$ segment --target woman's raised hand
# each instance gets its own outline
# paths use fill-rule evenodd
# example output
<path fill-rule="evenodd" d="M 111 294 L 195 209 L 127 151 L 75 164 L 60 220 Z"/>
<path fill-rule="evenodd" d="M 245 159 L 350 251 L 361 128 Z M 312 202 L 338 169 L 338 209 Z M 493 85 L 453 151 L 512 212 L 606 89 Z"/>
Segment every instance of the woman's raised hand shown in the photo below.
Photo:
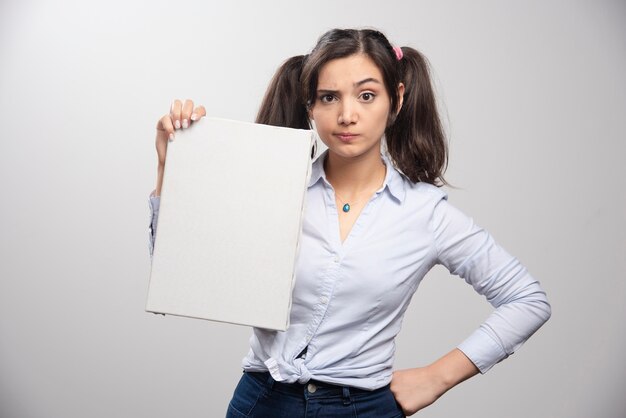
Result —
<path fill-rule="evenodd" d="M 192 123 L 207 115 L 204 106 L 194 106 L 193 100 L 185 100 L 184 103 L 177 99 L 172 102 L 169 113 L 161 117 L 158 122 L 156 128 L 156 146 L 158 157 L 158 172 L 156 190 L 155 192 L 156 196 L 160 196 L 167 150 L 167 146 L 168 140 L 174 140 L 175 136 L 175 130 L 182 129 L 187 129 Z"/>

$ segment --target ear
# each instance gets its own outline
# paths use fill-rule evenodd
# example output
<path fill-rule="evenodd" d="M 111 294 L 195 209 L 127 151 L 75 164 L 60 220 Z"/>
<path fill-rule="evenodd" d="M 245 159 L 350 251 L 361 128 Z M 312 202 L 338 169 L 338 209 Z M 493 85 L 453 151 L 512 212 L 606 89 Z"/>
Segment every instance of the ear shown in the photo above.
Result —
<path fill-rule="evenodd" d="M 307 110 L 307 114 L 309 119 L 312 121 L 314 120 L 312 109 L 312 107 L 308 107 Z"/>
<path fill-rule="evenodd" d="M 398 85 L 397 92 L 397 97 L 399 98 L 397 107 L 396 112 L 396 116 L 397 116 L 401 109 L 403 104 L 403 100 L 405 91 L 405 87 L 403 83 L 399 83 Z"/>

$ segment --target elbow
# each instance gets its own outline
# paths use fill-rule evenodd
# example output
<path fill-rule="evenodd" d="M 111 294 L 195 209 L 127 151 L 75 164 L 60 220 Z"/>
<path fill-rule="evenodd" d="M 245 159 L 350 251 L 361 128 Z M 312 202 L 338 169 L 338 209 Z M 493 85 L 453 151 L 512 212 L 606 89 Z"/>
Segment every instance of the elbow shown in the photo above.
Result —
<path fill-rule="evenodd" d="M 550 304 L 547 299 L 548 298 L 544 298 L 543 303 L 543 323 L 547 322 L 551 317 L 552 315 L 552 308 Z"/>
<path fill-rule="evenodd" d="M 516 303 L 520 303 L 526 307 L 525 309 L 527 313 L 529 321 L 534 323 L 534 332 L 546 323 L 552 317 L 552 308 L 547 298 L 545 291 L 535 282 L 526 294 L 522 297 L 516 300 Z"/>
<path fill-rule="evenodd" d="M 533 295 L 534 303 L 537 314 L 542 320 L 542 325 L 550 319 L 552 315 L 552 309 L 551 305 L 548 300 L 546 293 L 540 286 L 538 282 L 534 286 L 534 290 Z"/>
<path fill-rule="evenodd" d="M 531 300 L 527 300 L 529 311 L 528 311 L 534 318 L 535 326 L 535 330 L 540 328 L 542 326 L 551 318 L 552 314 L 552 308 L 543 290 L 538 290 L 540 291 L 535 292 Z"/>

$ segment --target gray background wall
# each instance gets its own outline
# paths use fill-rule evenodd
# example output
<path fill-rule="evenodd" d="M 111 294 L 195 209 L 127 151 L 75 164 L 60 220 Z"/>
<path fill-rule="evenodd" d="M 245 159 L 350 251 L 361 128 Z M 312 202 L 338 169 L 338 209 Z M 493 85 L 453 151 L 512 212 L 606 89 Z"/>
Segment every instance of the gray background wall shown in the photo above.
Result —
<path fill-rule="evenodd" d="M 626 416 L 625 303 L 626 289 L 626 175 L 624 166 L 626 121 L 626 4 L 622 1 L 353 1 L 277 2 L 110 1 L 106 2 L 5 0 L 0 3 L 0 335 L 0 416 L 4 418 L 139 417 L 221 417 L 240 373 L 240 360 L 247 350 L 248 328 L 180 318 L 154 316 L 143 311 L 150 267 L 147 246 L 147 197 L 155 182 L 154 125 L 174 97 L 191 97 L 205 104 L 210 115 L 251 121 L 274 68 L 286 57 L 308 51 L 322 32 L 332 27 L 375 26 L 386 32 L 394 44 L 419 47 L 431 60 L 452 143 L 448 179 L 459 188 L 449 190 L 451 202 L 473 216 L 540 279 L 553 305 L 553 318 L 519 352 L 487 373 L 454 389 L 418 416 L 615 418 Z M 436 268 L 415 296 L 398 343 L 397 368 L 425 365 L 458 344 L 486 317 L 491 307 L 460 280 Z"/>

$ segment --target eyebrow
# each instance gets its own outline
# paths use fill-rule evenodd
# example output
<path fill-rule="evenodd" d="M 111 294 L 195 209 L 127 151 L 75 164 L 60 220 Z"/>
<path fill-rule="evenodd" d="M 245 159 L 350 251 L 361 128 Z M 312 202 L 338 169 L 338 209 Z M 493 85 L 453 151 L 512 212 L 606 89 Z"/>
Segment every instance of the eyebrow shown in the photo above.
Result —
<path fill-rule="evenodd" d="M 361 85 L 369 82 L 373 82 L 379 84 L 381 84 L 380 81 L 374 78 L 370 77 L 362 80 L 353 84 L 355 85 L 353 86 L 357 87 Z"/>
<path fill-rule="evenodd" d="M 358 87 L 369 82 L 373 82 L 378 84 L 382 83 L 378 80 L 374 78 L 370 77 L 354 83 L 353 84 L 354 87 Z M 322 89 L 318 89 L 318 94 L 322 93 L 326 93 L 331 94 L 338 93 L 338 90 Z"/>

